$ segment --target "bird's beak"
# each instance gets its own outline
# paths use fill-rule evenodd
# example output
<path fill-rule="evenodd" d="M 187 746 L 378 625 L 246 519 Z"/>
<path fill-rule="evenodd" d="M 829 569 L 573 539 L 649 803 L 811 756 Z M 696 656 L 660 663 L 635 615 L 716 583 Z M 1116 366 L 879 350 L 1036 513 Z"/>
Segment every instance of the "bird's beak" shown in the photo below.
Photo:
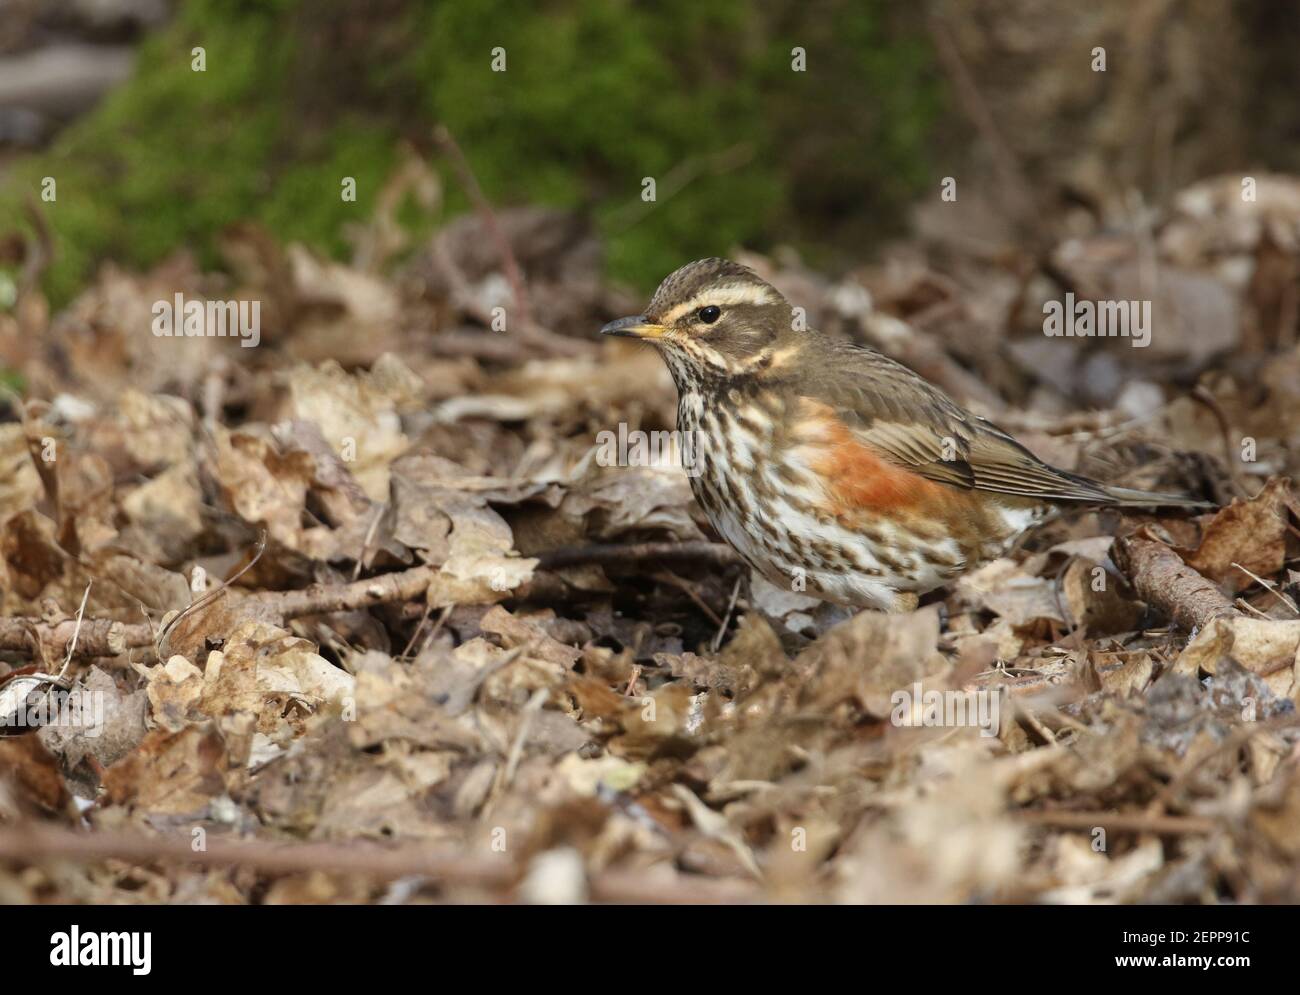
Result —
<path fill-rule="evenodd" d="M 616 319 L 602 327 L 601 334 L 651 340 L 663 337 L 666 330 L 664 326 L 649 321 L 644 314 Z"/>

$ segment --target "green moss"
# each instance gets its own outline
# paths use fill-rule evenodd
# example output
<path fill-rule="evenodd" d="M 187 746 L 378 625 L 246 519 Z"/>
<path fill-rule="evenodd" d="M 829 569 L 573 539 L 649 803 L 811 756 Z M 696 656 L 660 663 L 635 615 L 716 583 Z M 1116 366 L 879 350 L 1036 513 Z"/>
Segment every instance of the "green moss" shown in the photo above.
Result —
<path fill-rule="evenodd" d="M 22 197 L 50 175 L 58 182 L 58 199 L 43 206 L 58 240 L 59 258 L 46 280 L 55 303 L 66 301 L 103 257 L 142 267 L 180 246 L 195 248 L 212 265 L 213 235 L 235 220 L 256 219 L 280 236 L 342 253 L 346 223 L 366 218 L 403 137 L 426 146 L 435 122 L 451 128 L 488 195 L 499 204 L 535 202 L 590 210 L 608 235 L 611 272 L 644 286 L 690 257 L 789 240 L 813 249 L 847 247 L 860 256 L 893 221 L 927 176 L 924 149 L 938 103 L 918 29 L 886 18 L 887 0 L 829 0 L 815 5 L 679 0 L 651 5 L 624 0 L 417 2 L 413 0 L 187 0 L 173 23 L 143 46 L 136 75 L 42 154 L 14 168 L 0 196 L 0 228 L 15 226 Z M 446 176 L 450 212 L 468 207 L 454 176 Z M 807 48 L 808 72 L 791 72 L 791 47 Z M 658 200 L 649 206 L 640 201 L 643 177 L 656 179 Z M 340 179 L 357 179 L 357 203 L 341 201 Z M 191 70 L 191 48 L 206 49 L 207 72 Z M 507 71 L 492 72 L 493 48 L 504 48 Z"/>
<path fill-rule="evenodd" d="M 61 135 L 49 152 L 16 168 L 0 208 L 11 208 L 24 191 L 39 191 L 43 176 L 55 179 L 57 199 L 41 205 L 57 238 L 58 259 L 48 277 L 48 290 L 56 300 L 64 300 L 82 284 L 95 261 L 106 257 L 145 266 L 181 245 L 207 250 L 212 234 L 226 224 L 255 214 L 267 188 L 265 172 L 284 115 L 281 94 L 289 46 L 277 32 L 277 17 L 288 4 L 253 5 L 217 0 L 190 3 L 172 28 L 143 45 L 134 79 L 110 94 L 100 107 Z M 206 51 L 207 72 L 191 69 L 191 48 L 201 45 Z"/>
<path fill-rule="evenodd" d="M 423 40 L 410 63 L 411 73 L 426 82 L 425 103 L 431 118 L 445 122 L 454 133 L 488 194 L 496 200 L 538 201 L 568 206 L 594 203 L 611 236 L 611 270 L 641 282 L 665 272 L 686 255 L 725 251 L 734 239 L 747 240 L 763 229 L 782 190 L 771 166 L 749 167 L 746 175 L 697 177 L 677 194 L 661 186 L 654 211 L 638 207 L 645 176 L 667 186 L 675 168 L 693 174 L 693 164 L 750 139 L 762 121 L 754 87 L 746 81 L 710 80 L 714 66 L 707 38 L 734 32 L 745 5 L 727 0 L 707 6 L 678 2 L 663 3 L 651 15 L 643 5 L 593 0 L 548 9 L 509 0 L 491 0 L 474 8 L 445 4 L 417 22 L 415 34 Z M 493 49 L 505 51 L 506 72 L 492 71 Z"/>
<path fill-rule="evenodd" d="M 24 392 L 25 386 L 25 380 L 20 372 L 2 367 L 0 367 L 0 385 L 9 388 L 20 395 Z"/>
<path fill-rule="evenodd" d="M 307 156 L 286 167 L 277 180 L 273 196 L 266 199 L 254 216 L 283 238 L 302 241 L 340 254 L 346 247 L 341 226 L 348 221 L 362 221 L 369 216 L 369 204 L 396 163 L 396 137 L 390 130 L 361 121 L 349 119 L 341 122 L 321 138 L 319 158 Z M 356 180 L 357 202 L 344 202 L 342 195 L 342 178 Z"/>

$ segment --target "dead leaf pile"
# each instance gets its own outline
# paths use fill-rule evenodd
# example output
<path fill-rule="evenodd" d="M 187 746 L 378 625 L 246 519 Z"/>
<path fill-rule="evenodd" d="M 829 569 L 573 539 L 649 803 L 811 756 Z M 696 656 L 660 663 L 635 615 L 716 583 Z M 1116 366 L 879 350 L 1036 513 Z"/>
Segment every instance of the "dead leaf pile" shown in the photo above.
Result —
<path fill-rule="evenodd" d="M 0 313 L 0 364 L 23 372 L 25 392 L 0 412 L 0 669 L 66 673 L 87 707 L 0 742 L 0 877 L 7 894 L 37 901 L 447 901 L 1250 902 L 1300 900 L 1300 493 L 1300 345 L 1270 268 L 1242 274 L 1267 254 L 1300 257 L 1300 179 L 1273 177 L 1248 210 L 1216 180 L 1185 191 L 1146 243 L 1102 231 L 1063 238 L 1044 259 L 960 254 L 931 230 L 880 264 L 832 280 L 787 257 L 743 256 L 828 331 L 883 349 L 998 421 L 1051 462 L 1122 485 L 1199 493 L 1222 507 L 1199 516 L 1081 512 L 1044 525 L 1016 548 L 905 615 L 850 614 L 755 578 L 711 532 L 671 457 L 606 466 L 599 435 L 672 430 L 676 394 L 655 354 L 593 333 L 637 301 L 599 279 L 599 247 L 576 219 L 526 208 L 500 218 L 531 294 L 525 320 L 495 245 L 470 219 L 451 224 L 400 265 L 387 259 L 394 219 L 379 220 L 352 264 L 326 261 L 244 224 L 225 237 L 226 276 L 181 255 L 144 274 L 110 266 L 37 336 Z M 1155 300 L 1154 349 L 1043 337 L 1037 303 L 1063 288 L 1086 297 Z M 197 300 L 259 299 L 264 323 L 257 349 L 232 338 L 160 338 L 150 333 L 151 306 L 180 292 Z M 37 828 L 186 843 L 206 861 L 21 857 L 19 834 Z M 411 861 L 385 873 L 333 863 L 285 868 L 273 847 L 328 843 Z M 1134 286 L 1138 250 L 1154 253 L 1155 284 Z"/>

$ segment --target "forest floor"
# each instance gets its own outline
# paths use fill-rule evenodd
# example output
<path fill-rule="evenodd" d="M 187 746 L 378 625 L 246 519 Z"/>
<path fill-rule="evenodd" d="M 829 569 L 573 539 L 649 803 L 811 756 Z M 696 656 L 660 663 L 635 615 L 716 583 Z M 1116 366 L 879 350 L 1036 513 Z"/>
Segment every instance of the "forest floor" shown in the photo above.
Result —
<path fill-rule="evenodd" d="M 463 901 L 1300 902 L 1300 498 L 1286 477 L 1300 470 L 1300 346 L 1297 341 L 1300 179 L 1267 177 L 1248 201 L 1233 177 L 1199 183 L 1141 231 L 1063 238 L 1034 256 L 991 253 L 967 239 L 917 236 L 874 265 L 831 281 L 786 256 L 741 256 L 826 330 L 874 346 L 910 365 L 1055 464 L 1117 484 L 1198 494 L 1221 508 L 1198 516 L 1081 512 L 1041 526 L 1014 550 L 908 615 L 861 614 L 831 626 L 811 598 L 758 581 L 710 531 L 670 450 L 657 445 L 674 426 L 675 389 L 652 349 L 598 339 L 600 324 L 645 303 L 600 279 L 600 247 L 578 219 L 537 209 L 485 211 L 450 224 L 404 260 L 395 186 L 344 266 L 240 225 L 223 239 L 224 272 L 206 272 L 183 251 L 146 274 L 107 265 L 69 308 L 52 315 L 37 287 L 48 246 L 11 237 L 0 249 L 23 264 L 14 307 L 0 315 L 0 364 L 23 375 L 0 424 L 0 663 L 0 721 L 67 699 L 45 728 L 0 740 L 0 898 L 12 901 L 269 903 Z M 1151 341 L 1044 336 L 1042 300 L 1151 300 Z M 159 314 L 192 301 L 258 302 L 258 340 L 160 335 Z M 621 434 L 632 446 L 612 462 L 604 442 Z"/>

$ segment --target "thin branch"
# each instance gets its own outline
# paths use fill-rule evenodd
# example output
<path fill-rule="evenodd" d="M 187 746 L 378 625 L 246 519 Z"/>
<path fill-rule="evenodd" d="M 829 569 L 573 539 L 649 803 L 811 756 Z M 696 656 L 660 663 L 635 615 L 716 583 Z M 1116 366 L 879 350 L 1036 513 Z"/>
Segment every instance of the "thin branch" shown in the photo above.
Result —
<path fill-rule="evenodd" d="M 471 857 L 462 852 L 438 852 L 427 846 L 382 847 L 368 844 L 304 843 L 283 844 L 264 841 L 235 841 L 208 834 L 203 850 L 193 851 L 190 837 L 155 837 L 111 831 L 79 832 L 47 825 L 28 824 L 24 827 L 0 830 L 0 858 L 14 860 L 53 858 L 93 861 L 115 859 L 135 864 L 175 862 L 208 866 L 243 866 L 274 875 L 318 871 L 365 874 L 386 879 L 416 875 L 454 882 L 498 886 L 512 882 L 517 874 L 509 858 Z"/>
<path fill-rule="evenodd" d="M 724 617 L 711 643 L 711 649 L 714 653 L 718 652 L 736 604 L 743 579 L 743 574 L 735 580 Z"/>
<path fill-rule="evenodd" d="M 403 571 L 381 575 L 344 584 L 316 585 L 300 590 L 261 593 L 250 596 L 286 618 L 295 618 L 300 616 L 357 610 L 376 604 L 409 601 L 423 596 L 439 570 L 437 566 L 423 565 Z"/>
<path fill-rule="evenodd" d="M 371 605 L 412 600 L 422 597 L 438 571 L 436 566 L 423 565 L 406 570 L 343 584 L 317 585 L 300 590 L 265 592 L 246 596 L 247 600 L 259 603 L 283 619 L 361 609 Z M 147 623 L 131 624 L 105 619 L 84 622 L 72 648 L 77 657 L 115 656 L 129 649 L 155 646 L 154 634 Z M 51 622 L 40 618 L 12 617 L 0 619 L 0 650 L 31 651 L 36 638 L 53 656 L 66 653 L 77 633 L 77 621 L 73 619 Z M 222 588 L 226 596 L 237 596 L 234 588 Z M 198 611 L 210 604 L 209 600 L 191 607 Z"/>
<path fill-rule="evenodd" d="M 493 207 L 483 192 L 465 155 L 448 128 L 439 124 L 434 130 L 434 141 L 448 158 L 468 196 L 481 217 L 488 236 L 494 243 L 500 256 L 504 273 L 511 287 L 516 309 L 516 318 L 526 334 L 533 330 L 531 311 L 522 272 L 509 241 L 500 225 Z"/>
<path fill-rule="evenodd" d="M 651 201 L 638 198 L 612 211 L 605 220 L 609 231 L 621 232 L 637 224 L 657 206 L 664 203 L 702 175 L 721 176 L 745 166 L 754 157 L 755 149 L 752 143 L 743 142 L 714 153 L 689 158 L 675 165 L 657 185 L 655 199 Z"/>
<path fill-rule="evenodd" d="M 1259 576 L 1245 567 L 1238 563 L 1232 561 L 1231 566 L 1241 571 L 1263 587 L 1286 607 L 1293 615 L 1300 616 L 1300 609 L 1290 597 L 1279 591 L 1273 583 L 1266 579 Z"/>
<path fill-rule="evenodd" d="M 593 563 L 612 564 L 650 560 L 694 561 L 720 566 L 728 566 L 743 562 L 737 553 L 728 546 L 704 541 L 682 542 L 650 542 L 631 544 L 596 544 L 572 547 L 563 547 L 537 555 L 540 568 L 550 570 L 573 565 Z"/>
<path fill-rule="evenodd" d="M 75 620 L 75 625 L 59 675 L 60 679 L 65 677 L 75 652 L 81 628 L 83 623 L 85 610 L 93 583 L 93 579 L 87 583 Z"/>
<path fill-rule="evenodd" d="M 47 647 L 51 656 L 64 655 L 77 632 L 77 620 L 71 618 L 56 622 L 48 622 L 40 618 L 11 617 L 0 619 L 0 650 L 13 651 L 31 651 L 35 649 L 34 640 L 39 640 L 40 647 Z M 148 625 L 141 623 L 131 624 L 105 619 L 84 621 L 76 642 L 75 655 L 81 657 L 115 656 L 129 649 L 153 645 L 153 637 Z"/>
<path fill-rule="evenodd" d="M 24 209 L 32 225 L 35 235 L 35 240 L 28 243 L 26 256 L 20 280 L 20 291 L 25 294 L 37 287 L 49 267 L 56 260 L 56 242 L 47 218 L 37 198 L 29 191 L 24 200 Z"/>
<path fill-rule="evenodd" d="M 1099 827 L 1120 832 L 1152 833 L 1168 836 L 1191 834 L 1209 834 L 1223 828 L 1223 823 L 1207 817 L 1159 815 L 1137 812 L 1127 813 L 1029 810 L 1016 813 L 1016 818 L 1022 822 L 1039 827 L 1086 831 Z"/>
<path fill-rule="evenodd" d="M 229 840 L 209 834 L 201 851 L 192 850 L 190 837 L 154 837 L 111 831 L 83 833 L 47 824 L 28 824 L 18 828 L 0 829 L 0 859 L 27 862 L 48 858 L 89 862 L 113 859 L 139 865 L 177 863 L 213 867 L 241 866 L 269 875 L 307 873 L 359 874 L 381 879 L 424 877 L 437 882 L 495 889 L 511 888 L 522 876 L 522 868 L 509 856 L 473 856 L 461 851 L 436 850 L 425 844 L 405 844 L 389 847 L 366 843 L 283 843 Z M 661 880 L 648 880 L 643 873 L 607 871 L 594 874 L 589 881 L 590 898 L 602 902 L 676 904 L 726 904 L 762 901 L 762 891 L 748 882 L 679 875 Z"/>
<path fill-rule="evenodd" d="M 945 20 L 940 14 L 932 11 L 927 18 L 927 25 L 939 60 L 950 79 L 958 101 L 989 148 L 1009 206 L 1022 222 L 1032 224 L 1036 221 L 1035 200 L 1030 185 L 1013 151 L 1007 142 L 965 61 Z"/>
<path fill-rule="evenodd" d="M 653 575 L 654 579 L 676 588 L 685 594 L 715 626 L 724 627 L 724 621 L 700 595 L 691 583 L 676 575 L 666 568 L 656 571 Z"/>
<path fill-rule="evenodd" d="M 1112 549 L 1112 559 L 1129 578 L 1138 596 L 1159 609 L 1185 630 L 1200 629 L 1217 617 L 1236 617 L 1241 615 L 1229 599 L 1212 583 L 1183 561 L 1171 547 L 1149 535 L 1143 529 L 1131 536 L 1116 539 Z"/>
<path fill-rule="evenodd" d="M 1249 497 L 1250 493 L 1242 478 L 1239 455 L 1233 445 L 1229 420 L 1218 401 L 1204 385 L 1198 384 L 1192 390 L 1189 396 L 1208 410 L 1214 418 L 1220 431 L 1220 438 L 1224 451 L 1224 461 L 1228 471 L 1230 480 L 1238 496 Z"/>

